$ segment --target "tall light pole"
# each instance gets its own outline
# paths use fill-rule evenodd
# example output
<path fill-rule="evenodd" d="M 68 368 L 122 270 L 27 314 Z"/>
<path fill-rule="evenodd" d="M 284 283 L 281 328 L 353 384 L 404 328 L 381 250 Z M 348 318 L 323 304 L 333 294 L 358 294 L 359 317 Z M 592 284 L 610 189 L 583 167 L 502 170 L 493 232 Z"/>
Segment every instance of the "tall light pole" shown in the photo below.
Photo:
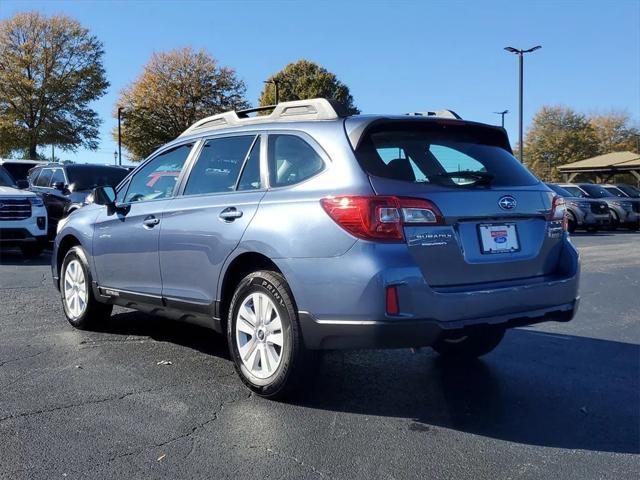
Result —
<path fill-rule="evenodd" d="M 121 115 L 123 108 L 124 107 L 118 107 L 117 113 L 118 115 L 118 157 L 119 165 L 122 165 L 121 150 Z"/>
<path fill-rule="evenodd" d="M 503 129 L 504 127 L 504 119 L 505 115 L 509 113 L 508 109 L 500 112 L 492 112 L 501 116 L 501 125 Z"/>
<path fill-rule="evenodd" d="M 505 47 L 504 49 L 509 52 L 518 55 L 519 59 L 519 151 L 520 161 L 524 162 L 523 153 L 523 58 L 525 53 L 530 53 L 543 47 L 540 45 L 524 50 L 511 47 Z"/>
<path fill-rule="evenodd" d="M 273 83 L 274 84 L 275 92 L 275 104 L 276 106 L 279 102 L 279 85 L 280 81 L 276 79 L 265 81 L 262 83 L 269 84 Z"/>
<path fill-rule="evenodd" d="M 117 165 L 118 155 L 118 151 L 116 150 L 114 150 L 114 165 Z"/>

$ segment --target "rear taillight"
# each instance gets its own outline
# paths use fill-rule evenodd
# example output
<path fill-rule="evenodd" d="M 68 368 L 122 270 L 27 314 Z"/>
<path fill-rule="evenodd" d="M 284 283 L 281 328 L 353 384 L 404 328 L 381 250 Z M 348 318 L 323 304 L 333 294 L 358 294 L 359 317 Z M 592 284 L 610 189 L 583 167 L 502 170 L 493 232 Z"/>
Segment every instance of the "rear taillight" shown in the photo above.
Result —
<path fill-rule="evenodd" d="M 437 207 L 428 200 L 390 196 L 332 196 L 321 199 L 321 204 L 324 209 L 335 222 L 351 234 L 361 239 L 383 241 L 404 241 L 403 225 L 440 225 L 444 223 L 442 215 Z"/>
<path fill-rule="evenodd" d="M 551 210 L 547 218 L 550 221 L 558 222 L 562 222 L 562 228 L 567 231 L 568 225 L 567 211 L 565 201 L 562 197 L 558 196 L 554 196 L 552 200 L 552 205 Z"/>

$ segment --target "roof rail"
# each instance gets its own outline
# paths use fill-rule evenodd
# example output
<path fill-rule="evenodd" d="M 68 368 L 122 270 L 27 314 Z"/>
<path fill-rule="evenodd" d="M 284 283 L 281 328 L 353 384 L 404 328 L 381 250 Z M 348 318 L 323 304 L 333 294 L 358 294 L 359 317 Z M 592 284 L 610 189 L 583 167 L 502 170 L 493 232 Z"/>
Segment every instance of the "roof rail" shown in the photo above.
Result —
<path fill-rule="evenodd" d="M 327 120 L 337 119 L 346 115 L 337 103 L 324 98 L 282 102 L 275 105 L 237 111 L 231 111 L 207 117 L 195 123 L 183 132 L 180 137 L 188 135 L 200 130 L 210 130 L 259 123 L 282 121 Z M 249 113 L 266 111 L 273 110 L 270 115 L 255 116 L 249 117 Z"/>
<path fill-rule="evenodd" d="M 463 119 L 457 113 L 452 110 L 446 109 L 440 109 L 442 110 L 419 112 L 414 112 L 408 113 L 405 115 L 413 116 L 417 116 L 438 117 L 444 118 Z"/>

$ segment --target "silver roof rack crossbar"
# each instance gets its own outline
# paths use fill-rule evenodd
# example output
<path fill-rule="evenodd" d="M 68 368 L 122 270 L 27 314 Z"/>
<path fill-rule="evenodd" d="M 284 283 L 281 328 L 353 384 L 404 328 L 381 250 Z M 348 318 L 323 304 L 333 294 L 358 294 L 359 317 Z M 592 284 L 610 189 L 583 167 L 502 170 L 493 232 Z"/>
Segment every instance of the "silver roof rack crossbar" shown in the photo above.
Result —
<path fill-rule="evenodd" d="M 406 115 L 413 116 L 417 116 L 438 117 L 442 118 L 463 119 L 457 113 L 452 110 L 446 109 L 442 109 L 442 110 L 406 113 Z"/>
<path fill-rule="evenodd" d="M 200 130 L 208 130 L 259 123 L 279 121 L 329 120 L 336 119 L 343 116 L 335 102 L 322 98 L 282 102 L 276 105 L 238 111 L 231 111 L 207 117 L 193 124 L 180 135 L 182 137 Z M 249 116 L 249 113 L 259 112 L 273 110 L 271 114 L 258 116 Z"/>

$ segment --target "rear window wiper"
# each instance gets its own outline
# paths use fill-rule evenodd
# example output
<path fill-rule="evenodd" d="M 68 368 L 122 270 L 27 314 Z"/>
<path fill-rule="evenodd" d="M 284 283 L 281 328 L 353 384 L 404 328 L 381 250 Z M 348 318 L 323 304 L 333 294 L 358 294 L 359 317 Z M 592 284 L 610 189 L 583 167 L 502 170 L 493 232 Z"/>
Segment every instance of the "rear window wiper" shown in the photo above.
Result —
<path fill-rule="evenodd" d="M 495 177 L 495 175 L 485 172 L 461 171 L 456 172 L 446 172 L 430 175 L 428 177 L 430 181 L 436 181 L 439 179 L 443 179 L 464 178 L 473 180 L 472 185 L 490 185 Z"/>

